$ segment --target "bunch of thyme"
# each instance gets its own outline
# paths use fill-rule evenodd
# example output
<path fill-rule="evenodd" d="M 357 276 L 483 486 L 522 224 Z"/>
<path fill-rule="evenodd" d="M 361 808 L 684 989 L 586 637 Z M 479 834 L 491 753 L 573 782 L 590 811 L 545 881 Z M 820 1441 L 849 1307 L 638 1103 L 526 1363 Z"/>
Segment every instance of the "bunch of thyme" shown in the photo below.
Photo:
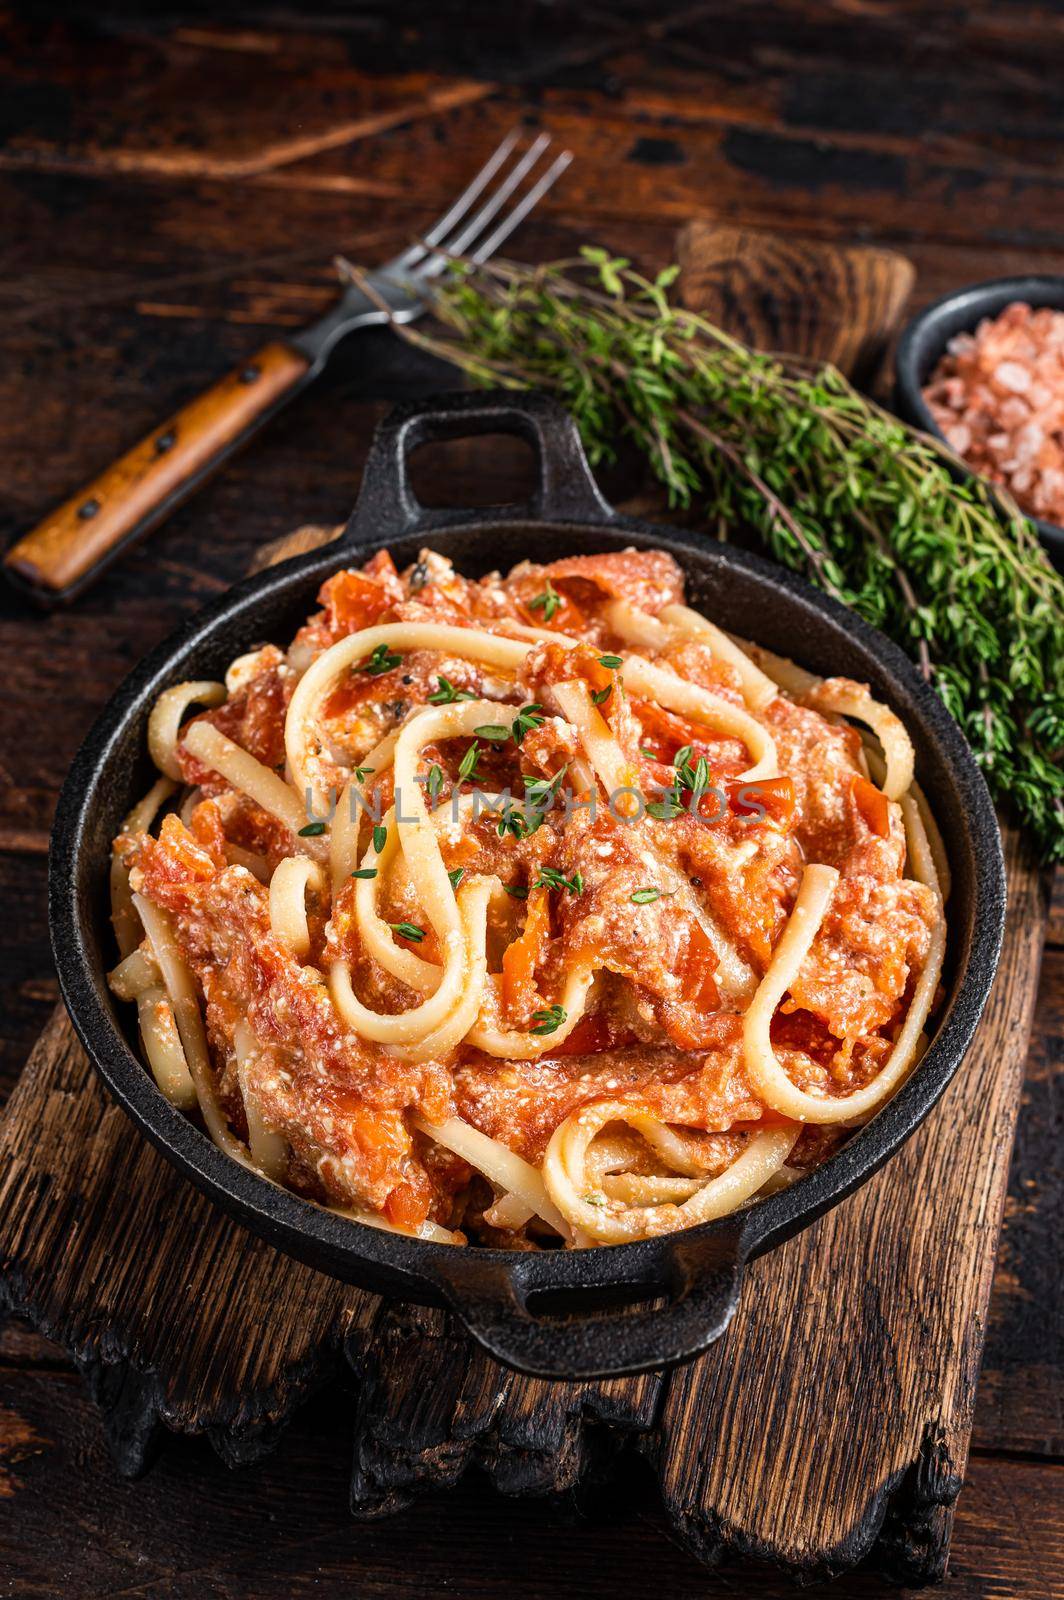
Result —
<path fill-rule="evenodd" d="M 496 261 L 484 266 L 458 260 L 439 286 L 434 309 L 450 334 L 427 336 L 403 327 L 402 334 L 456 364 L 480 384 L 552 391 L 575 417 L 592 464 L 614 459 L 619 436 L 633 440 L 678 508 L 698 503 L 720 537 L 741 523 L 755 530 L 773 554 L 885 631 L 912 655 L 966 733 L 996 797 L 1012 806 L 1046 860 L 1064 860 L 1064 580 L 1053 569 L 1032 528 L 1007 496 L 975 479 L 954 477 L 949 452 L 860 395 L 834 367 L 756 353 L 668 297 L 678 269 L 671 267 L 652 280 L 603 250 L 586 247 L 578 259 L 534 267 Z"/>

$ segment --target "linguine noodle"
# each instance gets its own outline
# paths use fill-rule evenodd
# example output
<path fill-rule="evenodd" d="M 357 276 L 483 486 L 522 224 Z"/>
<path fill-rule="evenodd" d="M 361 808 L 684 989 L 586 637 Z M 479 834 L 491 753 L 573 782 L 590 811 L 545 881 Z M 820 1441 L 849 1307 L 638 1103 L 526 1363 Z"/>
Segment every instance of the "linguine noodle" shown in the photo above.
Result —
<path fill-rule="evenodd" d="M 403 575 L 380 553 L 361 571 L 336 572 L 286 655 L 272 645 L 235 660 L 224 681 L 174 684 L 150 713 L 147 744 L 161 777 L 115 839 L 110 892 L 119 959 L 110 979 L 116 998 L 136 1005 L 145 1058 L 161 1091 L 233 1158 L 354 1220 L 441 1242 L 581 1247 L 630 1241 L 711 1221 L 791 1182 L 829 1154 L 898 1089 L 924 1047 L 942 976 L 948 868 L 943 841 L 914 775 L 913 747 L 903 721 L 859 683 L 818 677 L 734 636 L 684 603 L 681 573 L 665 554 L 630 551 L 576 558 L 471 582 L 430 551 Z"/>

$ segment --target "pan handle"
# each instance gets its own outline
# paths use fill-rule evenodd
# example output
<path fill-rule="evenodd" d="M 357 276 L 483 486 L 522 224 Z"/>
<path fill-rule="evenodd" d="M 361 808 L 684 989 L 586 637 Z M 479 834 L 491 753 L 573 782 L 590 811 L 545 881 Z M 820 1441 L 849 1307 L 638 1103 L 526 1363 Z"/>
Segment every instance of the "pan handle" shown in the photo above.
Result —
<path fill-rule="evenodd" d="M 375 432 L 366 464 L 359 499 L 339 543 L 454 527 L 497 514 L 498 507 L 479 511 L 425 508 L 416 498 L 409 482 L 408 463 L 411 452 L 426 443 L 491 434 L 511 435 L 526 441 L 536 453 L 537 485 L 528 503 L 505 508 L 509 514 L 534 520 L 609 523 L 616 515 L 600 492 L 590 470 L 575 422 L 563 407 L 551 397 L 536 392 L 482 391 L 439 395 L 400 404 L 384 420 Z"/>
<path fill-rule="evenodd" d="M 745 1250 L 739 1230 L 713 1231 L 701 1237 L 676 1235 L 670 1255 L 669 1282 L 643 1287 L 644 1271 L 627 1271 L 619 1261 L 626 1247 L 580 1251 L 580 1282 L 570 1293 L 583 1309 L 571 1315 L 537 1309 L 535 1301 L 538 1256 L 530 1253 L 502 1263 L 474 1249 L 463 1253 L 460 1271 L 441 1271 L 436 1280 L 442 1296 L 476 1341 L 499 1362 L 530 1376 L 560 1380 L 603 1379 L 670 1367 L 701 1354 L 724 1333 L 738 1304 Z M 596 1290 L 604 1297 L 612 1291 L 647 1300 L 667 1294 L 667 1304 L 631 1309 L 595 1309 Z"/>

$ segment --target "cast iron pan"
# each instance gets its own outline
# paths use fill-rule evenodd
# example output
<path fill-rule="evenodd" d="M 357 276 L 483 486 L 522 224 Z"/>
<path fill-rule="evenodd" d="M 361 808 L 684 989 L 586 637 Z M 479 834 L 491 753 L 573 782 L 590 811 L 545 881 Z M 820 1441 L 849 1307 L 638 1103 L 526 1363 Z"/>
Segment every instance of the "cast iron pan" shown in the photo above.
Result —
<path fill-rule="evenodd" d="M 1064 312 L 1064 276 L 1027 275 L 989 281 L 955 291 L 929 305 L 912 319 L 900 335 L 895 362 L 895 409 L 905 420 L 941 439 L 942 435 L 924 399 L 922 390 L 950 340 L 960 332 L 973 332 L 984 318 L 995 318 L 1013 301 L 1025 302 L 1035 309 L 1045 307 Z M 1046 520 L 1031 518 L 1055 565 L 1064 571 L 1064 528 Z M 966 475 L 959 467 L 954 474 L 960 478 Z"/>
<path fill-rule="evenodd" d="M 999 833 L 986 787 L 958 728 L 900 651 L 860 619 L 779 568 L 697 536 L 626 520 L 605 504 L 589 472 L 575 427 L 562 409 L 542 396 L 454 395 L 400 406 L 381 427 L 372 446 L 358 503 L 340 542 L 252 577 L 197 615 L 130 674 L 97 721 L 75 761 L 60 798 L 52 841 L 49 915 L 62 992 L 80 1037 L 109 1091 L 164 1155 L 220 1206 L 275 1246 L 327 1273 L 388 1295 L 451 1307 L 477 1341 L 502 1362 L 527 1373 L 563 1379 L 627 1374 L 688 1360 L 714 1342 L 734 1314 L 745 1261 L 783 1242 L 863 1183 L 923 1121 L 960 1065 L 987 996 L 999 952 L 1006 903 Z M 115 1008 L 104 977 L 115 956 L 108 916 L 109 843 L 125 813 L 153 779 L 144 743 L 148 711 L 162 688 L 185 678 L 220 678 L 231 658 L 265 640 L 286 641 L 312 608 L 322 580 L 343 563 L 360 563 L 385 544 L 402 567 L 427 543 L 444 552 L 470 576 L 517 562 L 635 546 L 669 550 L 686 571 L 692 604 L 815 670 L 865 680 L 904 717 L 916 743 L 918 771 L 942 826 L 953 870 L 948 996 L 929 1050 L 898 1094 L 834 1157 L 794 1185 L 738 1214 L 691 1230 L 622 1246 L 531 1253 L 441 1246 L 351 1223 L 267 1182 L 224 1156 L 194 1124 L 165 1101 L 135 1051 L 129 1007 Z M 487 433 L 516 435 L 534 447 L 539 481 L 530 504 L 482 511 L 426 510 L 413 497 L 407 473 L 408 454 L 421 443 Z"/>

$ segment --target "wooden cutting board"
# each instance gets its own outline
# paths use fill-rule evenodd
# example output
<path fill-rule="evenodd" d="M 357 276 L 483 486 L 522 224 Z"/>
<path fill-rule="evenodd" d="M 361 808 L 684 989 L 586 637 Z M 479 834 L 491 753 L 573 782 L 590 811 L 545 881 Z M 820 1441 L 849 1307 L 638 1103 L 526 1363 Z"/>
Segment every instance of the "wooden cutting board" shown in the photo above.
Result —
<path fill-rule="evenodd" d="M 38 1041 L 0 1125 L 0 1287 L 8 1303 L 68 1349 L 94 1391 L 120 1471 L 141 1472 L 168 1430 L 206 1434 L 230 1463 L 250 1462 L 273 1445 L 299 1401 L 349 1366 L 360 1385 L 351 1492 L 356 1515 L 388 1513 L 477 1464 L 507 1493 L 559 1492 L 620 1467 L 625 1443 L 650 1462 L 672 1527 L 707 1562 L 726 1552 L 767 1558 L 803 1578 L 831 1575 L 866 1559 L 912 1584 L 943 1574 L 954 1508 L 965 1470 L 975 1384 L 1047 914 L 1045 885 L 1018 834 L 1006 829 L 1010 908 L 1000 972 L 975 1044 L 947 1097 L 901 1154 L 857 1195 L 748 1272 L 740 1311 L 720 1344 L 683 1370 L 601 1383 L 559 1384 L 514 1376 L 478 1350 L 446 1313 L 389 1304 L 296 1265 L 224 1218 L 145 1143 L 100 1088 L 61 1008 Z M 869 363 L 893 334 L 913 277 L 909 263 L 887 252 L 836 249 L 695 224 L 678 241 L 688 301 L 764 342 Z M 328 530 L 301 529 L 267 560 L 324 542 Z"/>

